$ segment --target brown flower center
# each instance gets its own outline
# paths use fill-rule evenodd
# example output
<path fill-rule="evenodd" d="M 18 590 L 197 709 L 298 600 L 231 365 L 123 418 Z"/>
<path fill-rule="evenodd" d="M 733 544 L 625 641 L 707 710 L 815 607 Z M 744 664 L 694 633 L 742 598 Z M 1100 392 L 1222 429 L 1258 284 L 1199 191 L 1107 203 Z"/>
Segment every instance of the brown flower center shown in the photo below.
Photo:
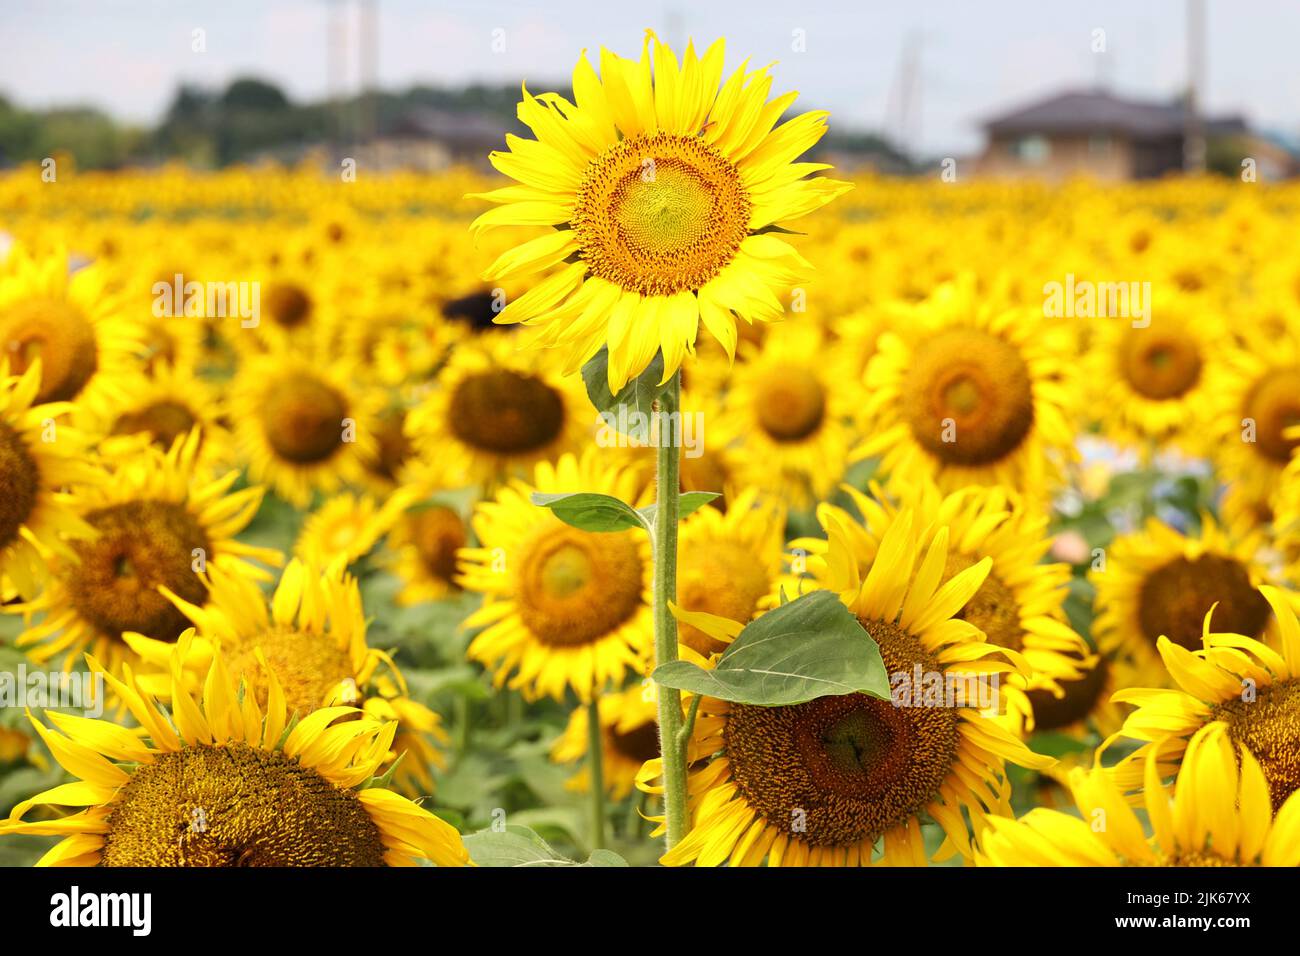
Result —
<path fill-rule="evenodd" d="M 565 408 L 562 396 L 542 379 L 507 369 L 496 369 L 470 375 L 456 386 L 448 406 L 448 426 L 458 439 L 478 449 L 501 455 L 522 454 L 543 449 L 560 436 L 565 423 Z"/>
<path fill-rule="evenodd" d="M 631 619 L 643 604 L 643 566 L 639 546 L 630 532 L 612 533 L 585 532 L 566 526 L 549 526 L 529 545 L 520 561 L 517 598 L 519 613 L 526 627 L 543 643 L 562 646 L 575 646 L 597 641 Z"/>
<path fill-rule="evenodd" d="M 1270 611 L 1266 599 L 1252 586 L 1247 568 L 1234 558 L 1205 553 L 1194 559 L 1178 558 L 1151 572 L 1140 587 L 1138 602 L 1138 617 L 1143 634 L 1154 644 L 1161 635 L 1189 650 L 1201 649 L 1204 616 L 1217 601 L 1212 624 L 1215 631 L 1235 633 L 1256 637 L 1262 633 L 1269 619 Z"/>
<path fill-rule="evenodd" d="M 344 399 L 334 387 L 308 374 L 293 374 L 270 385 L 264 395 L 261 411 L 261 420 L 267 441 L 278 456 L 294 464 L 313 464 L 330 458 L 343 444 L 343 422 L 348 410 Z"/>

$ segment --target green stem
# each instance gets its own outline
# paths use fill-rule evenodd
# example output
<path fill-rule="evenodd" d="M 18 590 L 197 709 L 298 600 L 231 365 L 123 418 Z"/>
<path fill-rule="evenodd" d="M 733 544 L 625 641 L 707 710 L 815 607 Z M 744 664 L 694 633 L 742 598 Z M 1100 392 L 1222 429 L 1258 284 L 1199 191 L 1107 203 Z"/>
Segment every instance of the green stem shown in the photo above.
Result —
<path fill-rule="evenodd" d="M 603 849 L 606 845 L 606 804 L 603 765 L 603 746 L 599 710 L 599 697 L 594 697 L 587 705 L 588 741 L 587 762 L 591 804 L 591 844 L 593 849 Z"/>
<path fill-rule="evenodd" d="M 656 506 L 654 536 L 653 616 L 656 666 L 676 660 L 678 647 L 677 623 L 667 605 L 676 600 L 677 551 L 680 485 L 680 450 L 674 428 L 668 427 L 669 417 L 660 418 L 656 476 Z M 665 788 L 666 842 L 670 849 L 682 839 L 687 829 L 687 787 L 685 749 L 680 738 L 683 719 L 680 693 L 677 689 L 657 686 L 657 705 Z M 664 416 L 680 411 L 680 374 L 674 374 L 658 401 L 659 410 Z"/>

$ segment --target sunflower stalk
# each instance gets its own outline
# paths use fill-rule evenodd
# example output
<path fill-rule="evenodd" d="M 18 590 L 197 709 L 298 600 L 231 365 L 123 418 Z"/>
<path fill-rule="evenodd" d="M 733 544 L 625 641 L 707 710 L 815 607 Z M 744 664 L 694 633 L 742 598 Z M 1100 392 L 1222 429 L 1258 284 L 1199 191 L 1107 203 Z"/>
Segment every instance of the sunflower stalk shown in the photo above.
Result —
<path fill-rule="evenodd" d="M 661 428 L 657 445 L 656 490 L 653 543 L 654 559 L 653 590 L 653 616 L 656 667 L 678 659 L 678 638 L 677 623 L 668 606 L 676 599 L 676 585 L 680 479 L 680 444 L 672 428 Z M 657 707 L 663 768 L 667 847 L 671 850 L 684 836 L 687 824 L 686 741 L 682 738 L 683 720 L 680 690 L 660 685 L 657 689 Z M 676 372 L 656 401 L 661 421 L 669 421 L 680 405 L 680 372 Z"/>
<path fill-rule="evenodd" d="M 586 706 L 587 712 L 587 754 L 590 798 L 591 802 L 591 846 L 593 850 L 606 848 L 606 810 L 602 739 L 599 708 L 599 696 L 593 696 Z"/>

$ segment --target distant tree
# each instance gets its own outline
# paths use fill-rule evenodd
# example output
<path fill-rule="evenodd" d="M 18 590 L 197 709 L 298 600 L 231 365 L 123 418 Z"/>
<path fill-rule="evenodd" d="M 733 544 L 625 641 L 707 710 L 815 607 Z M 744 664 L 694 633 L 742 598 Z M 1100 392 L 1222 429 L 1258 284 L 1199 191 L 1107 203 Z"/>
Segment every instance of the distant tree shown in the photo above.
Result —
<path fill-rule="evenodd" d="M 254 78 L 240 78 L 231 82 L 221 97 L 220 104 L 225 110 L 283 111 L 290 108 L 289 100 L 278 87 L 268 82 Z"/>

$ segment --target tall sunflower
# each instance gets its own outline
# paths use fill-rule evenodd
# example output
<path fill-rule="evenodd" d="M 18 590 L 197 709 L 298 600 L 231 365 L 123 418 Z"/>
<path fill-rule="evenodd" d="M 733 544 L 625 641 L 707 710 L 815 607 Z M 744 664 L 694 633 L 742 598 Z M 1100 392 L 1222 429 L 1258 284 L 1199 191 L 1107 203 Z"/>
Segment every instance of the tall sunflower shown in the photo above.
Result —
<path fill-rule="evenodd" d="M 0 265 L 0 353 L 9 358 L 11 372 L 22 373 L 39 357 L 42 361 L 41 384 L 33 401 L 38 404 L 76 400 L 79 409 L 97 411 L 104 401 L 125 395 L 137 371 L 143 345 L 137 326 L 122 317 L 122 300 L 106 291 L 108 277 L 105 268 L 90 265 L 70 274 L 68 255 L 60 250 L 40 257 L 18 245 Z"/>
<path fill-rule="evenodd" d="M 1074 433 L 1069 412 L 1073 405 L 1066 355 L 1044 332 L 1042 315 L 1023 309 L 1001 309 L 980 300 L 972 276 L 941 287 L 879 339 L 865 376 L 868 395 L 864 410 L 864 425 L 872 436 L 857 449 L 855 457 L 882 456 L 882 471 L 906 483 L 932 476 L 946 492 L 969 485 L 1004 485 L 1040 498 L 1057 478 L 1061 464 L 1073 455 Z"/>
<path fill-rule="evenodd" d="M 1011 813 L 1004 761 L 1044 770 L 1054 762 L 1035 753 L 981 710 L 960 700 L 890 701 L 859 694 L 820 698 L 800 705 L 766 708 L 702 698 L 693 732 L 695 753 L 716 757 L 690 774 L 691 826 L 686 836 L 661 859 L 666 865 L 757 865 L 814 866 L 871 865 L 877 844 L 882 842 L 882 863 L 923 866 L 929 858 L 921 828 L 922 819 L 933 820 L 947 837 L 937 856 L 970 855 L 972 848 L 966 813 L 977 834 L 990 816 Z M 833 530 L 827 558 L 830 584 L 878 644 L 890 675 L 922 673 L 965 678 L 1028 670 L 1019 654 L 989 643 L 974 625 L 953 617 L 981 587 L 991 564 L 987 558 L 941 584 L 949 554 L 947 529 L 940 530 L 926 549 L 916 531 L 912 512 L 904 509 L 885 534 L 877 557 L 864 577 L 844 537 Z M 738 633 L 742 623 L 685 611 L 678 615 L 724 644 Z M 649 762 L 642 778 L 660 773 L 659 761 Z"/>
<path fill-rule="evenodd" d="M 98 480 L 98 471 L 84 463 L 85 439 L 65 423 L 71 406 L 67 403 L 35 403 L 42 380 L 42 362 L 37 358 L 21 375 L 9 376 L 7 363 L 0 365 L 0 488 L 4 488 L 0 509 L 0 590 L 7 598 L 13 590 L 23 599 L 31 600 L 48 577 L 48 557 L 74 558 L 66 538 L 91 538 L 95 532 L 78 515 L 68 487 Z"/>
<path fill-rule="evenodd" d="M 533 484 L 516 481 L 500 489 L 494 499 L 478 503 L 471 523 L 479 544 L 460 550 L 458 583 L 467 590 L 484 594 L 484 605 L 464 621 L 465 628 L 480 629 L 468 647 L 468 656 L 493 670 L 496 685 L 506 684 L 531 699 L 547 695 L 562 701 L 569 686 L 584 703 L 606 688 L 621 686 L 627 672 L 643 670 L 651 636 L 650 595 L 652 567 L 647 536 L 639 530 L 610 533 L 586 532 L 562 523 L 550 510 L 532 505 L 529 494 L 566 492 L 576 489 L 632 500 L 638 481 L 633 473 L 605 468 L 593 448 L 579 458 L 566 454 L 555 464 L 539 463 Z"/>
<path fill-rule="evenodd" d="M 806 276 L 809 264 L 769 227 L 809 214 L 849 189 L 849 184 L 809 175 L 828 166 L 794 162 L 824 135 L 826 112 L 810 112 L 776 125 L 798 95 L 791 92 L 768 101 L 771 79 L 767 67 L 751 71 L 744 64 L 723 83 L 724 42 L 718 39 L 700 58 L 689 43 L 680 65 L 673 51 L 647 30 L 639 62 L 601 50 L 599 77 L 584 52 L 573 73 L 573 102 L 554 92 L 535 97 L 524 88 L 518 116 L 537 138 L 506 137 L 509 151 L 490 154 L 492 165 L 519 183 L 480 196 L 501 205 L 475 220 L 476 232 L 505 225 L 554 228 L 501 255 L 485 274 L 500 283 L 562 266 L 506 306 L 496 321 L 534 326 L 536 344 L 563 347 L 574 370 L 608 343 L 610 385 L 615 391 L 641 372 L 662 348 L 665 383 L 694 349 L 700 321 L 731 355 L 737 339 L 736 319 L 773 321 L 784 312 L 779 296 Z"/>
<path fill-rule="evenodd" d="M 47 587 L 35 599 L 6 609 L 29 617 L 43 613 L 42 619 L 23 632 L 15 642 L 40 663 L 61 657 L 64 668 L 71 668 L 87 650 L 114 669 L 133 657 L 127 635 L 136 634 L 167 643 L 174 642 L 189 624 L 164 594 L 165 589 L 199 604 L 206 599 L 201 573 L 217 568 L 242 577 L 265 580 L 268 574 L 249 560 L 279 564 L 280 552 L 239 542 L 234 537 L 253 520 L 264 494 L 259 486 L 230 491 L 240 474 L 233 470 L 214 480 L 197 465 L 200 435 L 197 429 L 177 441 L 165 454 L 142 442 L 131 455 L 124 454 L 98 482 L 78 489 L 75 499 L 83 519 L 96 533 L 92 539 L 72 543 L 73 555 L 56 561 Z"/>
<path fill-rule="evenodd" d="M 201 606 L 171 593 L 173 603 L 197 628 L 199 639 L 188 644 L 191 652 L 180 660 L 196 687 L 207 668 L 213 646 L 220 649 L 232 674 L 265 704 L 271 675 L 275 674 L 290 713 L 305 714 L 319 707 L 341 704 L 354 705 L 373 718 L 396 723 L 395 753 L 407 755 L 398 771 L 400 784 L 432 789 L 431 766 L 442 767 L 443 758 L 435 745 L 447 742 L 437 713 L 409 697 L 404 677 L 386 652 L 369 646 L 361 595 L 356 579 L 346 573 L 342 557 L 324 568 L 295 558 L 289 562 L 269 603 L 254 581 L 213 568 L 208 577 L 208 595 Z M 165 676 L 176 662 L 170 645 L 131 635 L 127 640 L 156 675 L 141 671 L 140 685 L 162 697 L 168 687 Z"/>
<path fill-rule="evenodd" d="M 120 680 L 91 656 L 89 666 L 106 680 L 139 723 L 144 735 L 104 721 L 47 711 L 48 726 L 33 718 L 33 725 L 60 764 L 77 779 L 21 802 L 0 825 L 0 833 L 63 836 L 37 866 L 401 866 L 427 861 L 440 866 L 466 866 L 469 856 L 456 829 L 375 781 L 392 744 L 396 726 L 344 705 L 313 710 L 290 724 L 283 691 L 273 671 L 268 674 L 264 704 L 245 688 L 241 691 L 218 655 L 203 679 L 201 697 L 193 697 L 175 662 L 169 714 L 140 686 L 127 666 Z M 56 819 L 24 821 L 23 817 L 35 807 L 82 807 L 81 811 Z"/>
<path fill-rule="evenodd" d="M 1176 764 L 1194 733 L 1205 725 L 1221 725 L 1233 743 L 1252 752 L 1259 761 L 1275 810 L 1300 788 L 1300 625 L 1296 612 L 1297 595 L 1265 585 L 1259 590 L 1277 617 L 1279 642 L 1276 648 L 1237 633 L 1211 633 L 1211 619 L 1218 617 L 1218 609 L 1206 614 L 1202 644 L 1194 651 L 1165 636 L 1156 645 L 1175 689 L 1127 689 L 1114 694 L 1114 701 L 1135 706 L 1118 735 L 1143 742 L 1143 746 L 1113 768 L 1120 782 L 1135 786 L 1141 760 L 1155 751 L 1163 768 Z"/>
<path fill-rule="evenodd" d="M 1096 588 L 1094 636 L 1101 651 L 1131 662 L 1139 678 L 1153 685 L 1169 680 L 1155 647 L 1162 636 L 1189 650 L 1199 649 L 1205 615 L 1214 607 L 1216 620 L 1225 630 L 1252 638 L 1262 638 L 1270 622 L 1269 606 L 1257 588 L 1268 580 L 1267 569 L 1255 559 L 1260 541 L 1256 535 L 1238 541 L 1207 515 L 1203 515 L 1200 533 L 1190 537 L 1154 518 L 1138 531 L 1117 537 L 1105 553 L 1105 563 L 1088 572 Z"/>
<path fill-rule="evenodd" d="M 1103 770 L 1075 769 L 1071 775 L 1072 791 L 1081 817 L 1045 808 L 1034 809 L 1019 820 L 991 819 L 975 859 L 982 866 L 1271 866 L 1292 867 L 1300 865 L 1300 796 L 1292 797 L 1274 815 L 1262 766 L 1248 748 L 1236 746 L 1221 726 L 1213 725 L 1200 729 L 1190 741 L 1173 787 L 1165 787 L 1153 753 L 1145 764 L 1142 801 L 1153 833 L 1147 837 L 1142 823 L 1111 776 Z"/>
<path fill-rule="evenodd" d="M 489 486 L 507 479 L 526 476 L 539 461 L 553 461 L 566 452 L 577 451 L 595 428 L 596 413 L 579 382 L 561 375 L 551 355 L 520 353 L 512 336 L 499 334 L 457 347 L 426 399 L 407 415 L 405 429 L 421 465 L 419 478 L 438 488 L 472 485 Z"/>

